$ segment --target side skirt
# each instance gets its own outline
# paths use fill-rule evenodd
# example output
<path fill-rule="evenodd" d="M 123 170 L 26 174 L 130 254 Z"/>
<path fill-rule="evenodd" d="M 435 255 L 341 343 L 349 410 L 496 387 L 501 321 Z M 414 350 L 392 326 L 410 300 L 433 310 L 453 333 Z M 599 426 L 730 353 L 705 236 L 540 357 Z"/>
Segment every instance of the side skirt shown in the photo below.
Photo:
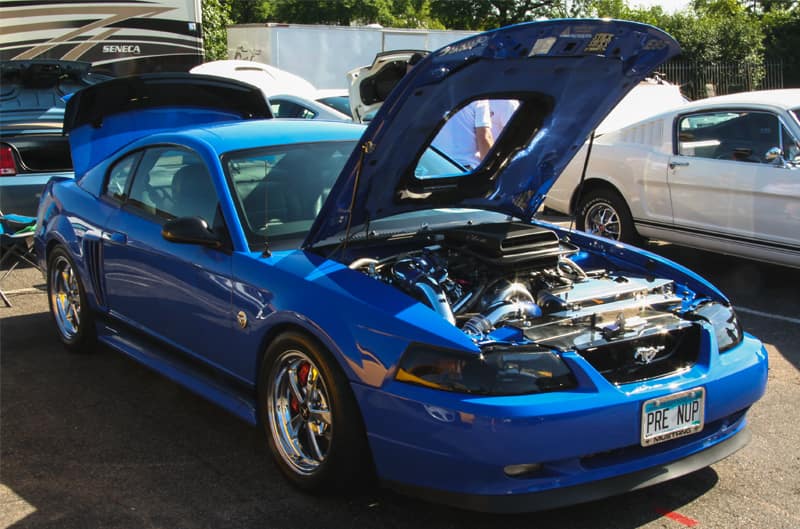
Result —
<path fill-rule="evenodd" d="M 758 249 L 784 253 L 790 255 L 796 255 L 800 254 L 800 246 L 778 242 L 739 236 L 706 230 L 643 220 L 639 219 L 634 219 L 634 225 L 670 232 L 679 233 L 710 240 L 723 241 L 728 243 L 743 244 Z"/>
<path fill-rule="evenodd" d="M 98 323 L 98 341 L 126 355 L 204 398 L 228 411 L 253 426 L 257 423 L 256 404 L 256 389 L 219 372 L 210 366 L 181 352 L 165 346 L 145 336 L 140 332 L 120 322 L 107 320 Z"/>

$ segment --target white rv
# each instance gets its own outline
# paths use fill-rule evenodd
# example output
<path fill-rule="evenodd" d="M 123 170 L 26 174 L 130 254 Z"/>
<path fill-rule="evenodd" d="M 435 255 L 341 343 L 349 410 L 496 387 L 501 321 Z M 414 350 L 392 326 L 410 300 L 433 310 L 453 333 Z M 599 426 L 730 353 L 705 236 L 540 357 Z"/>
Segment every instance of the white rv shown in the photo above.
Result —
<path fill-rule="evenodd" d="M 163 71 L 186 71 L 203 62 L 203 48 L 200 0 L 103 1 L 87 2 L 32 1 L 0 0 L 0 60 L 54 59 L 90 62 L 94 71 L 116 76 Z"/>

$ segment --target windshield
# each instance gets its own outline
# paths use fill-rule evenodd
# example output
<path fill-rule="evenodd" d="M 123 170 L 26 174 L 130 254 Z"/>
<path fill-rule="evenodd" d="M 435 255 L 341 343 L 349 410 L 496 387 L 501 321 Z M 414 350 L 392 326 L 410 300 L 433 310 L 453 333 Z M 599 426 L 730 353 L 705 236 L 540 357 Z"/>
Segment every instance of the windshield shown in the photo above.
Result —
<path fill-rule="evenodd" d="M 298 246 L 312 225 L 355 145 L 352 141 L 321 142 L 268 147 L 226 154 L 222 159 L 242 225 L 251 248 L 256 249 L 282 241 L 289 246 Z M 417 170 L 427 174 L 458 173 L 463 170 L 434 150 L 430 149 L 421 157 Z"/>
<path fill-rule="evenodd" d="M 791 110 L 790 111 L 790 112 L 794 117 L 796 121 L 800 124 L 800 108 L 796 108 Z"/>
<path fill-rule="evenodd" d="M 310 228 L 320 209 L 354 147 L 355 141 L 296 144 L 256 149 L 225 155 L 223 162 L 237 207 L 242 225 L 251 247 L 263 247 L 267 241 L 293 239 L 304 236 Z"/>

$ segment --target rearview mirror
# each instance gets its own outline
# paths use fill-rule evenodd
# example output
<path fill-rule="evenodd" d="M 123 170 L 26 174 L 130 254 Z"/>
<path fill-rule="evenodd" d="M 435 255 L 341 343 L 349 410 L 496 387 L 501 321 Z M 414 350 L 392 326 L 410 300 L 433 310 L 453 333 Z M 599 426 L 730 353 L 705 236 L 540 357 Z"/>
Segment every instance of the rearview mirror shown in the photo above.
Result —
<path fill-rule="evenodd" d="M 196 244 L 212 248 L 220 248 L 222 243 L 216 235 L 210 230 L 207 221 L 200 217 L 182 217 L 166 222 L 162 228 L 162 237 L 171 242 L 189 244 Z"/>

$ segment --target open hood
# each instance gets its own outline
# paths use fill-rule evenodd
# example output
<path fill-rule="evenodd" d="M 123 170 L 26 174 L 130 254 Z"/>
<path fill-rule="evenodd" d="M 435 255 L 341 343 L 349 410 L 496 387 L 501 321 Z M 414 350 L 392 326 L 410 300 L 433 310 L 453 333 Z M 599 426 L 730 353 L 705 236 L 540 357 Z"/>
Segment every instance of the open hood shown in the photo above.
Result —
<path fill-rule="evenodd" d="M 590 134 L 623 96 L 658 66 L 681 51 L 672 37 L 651 26 L 623 21 L 569 19 L 520 24 L 473 36 L 431 53 L 402 78 L 376 114 L 344 168 L 305 241 L 306 247 L 377 219 L 409 211 L 443 207 L 463 207 L 499 211 L 528 221 L 543 201 L 544 195 Z M 468 103 L 481 99 L 515 99 L 521 104 L 488 155 L 477 168 L 462 175 L 420 178 L 414 173 L 419 160 L 447 120 Z"/>
<path fill-rule="evenodd" d="M 217 77 L 184 73 L 169 73 L 125 77 L 90 86 L 75 93 L 67 102 L 63 130 L 68 133 L 75 174 L 77 178 L 120 148 L 140 138 L 159 132 L 186 126 L 233 120 L 271 118 L 272 114 L 263 93 L 257 87 L 237 81 Z"/>

